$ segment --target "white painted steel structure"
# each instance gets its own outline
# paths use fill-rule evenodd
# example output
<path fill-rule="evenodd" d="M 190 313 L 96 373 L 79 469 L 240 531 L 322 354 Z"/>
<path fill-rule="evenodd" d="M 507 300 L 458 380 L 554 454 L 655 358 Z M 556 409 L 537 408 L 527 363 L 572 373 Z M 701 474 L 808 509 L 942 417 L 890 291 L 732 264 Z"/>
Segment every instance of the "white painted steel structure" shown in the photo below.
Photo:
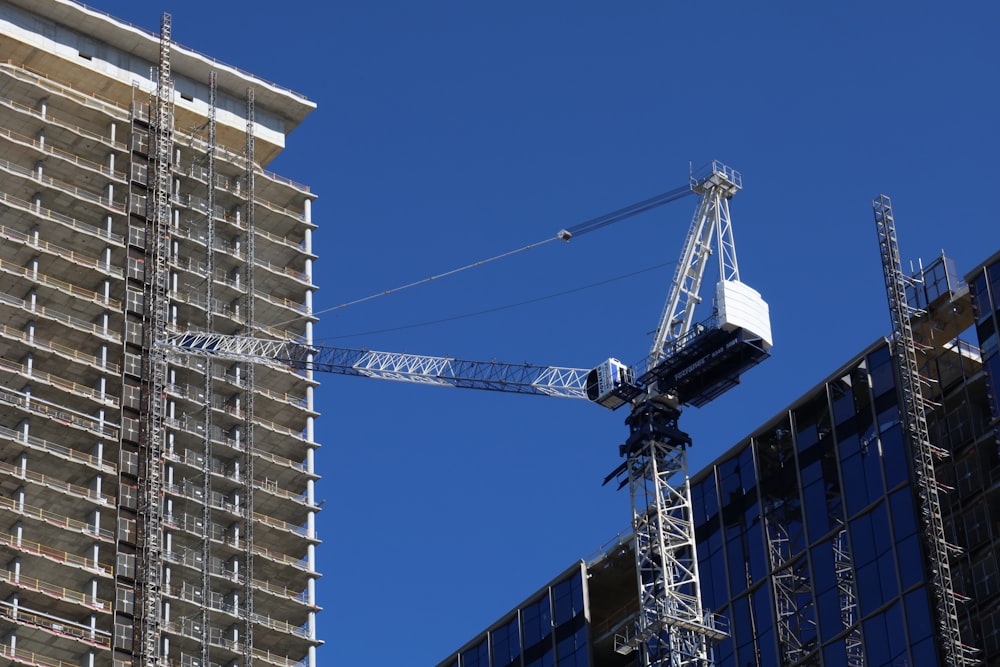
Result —
<path fill-rule="evenodd" d="M 585 387 L 588 369 L 460 360 L 455 358 L 321 346 L 308 346 L 293 342 L 209 333 L 177 332 L 166 335 L 162 343 L 167 350 L 182 354 L 201 353 L 211 358 L 238 361 L 254 361 L 266 364 L 282 363 L 296 369 L 423 384 L 535 394 L 566 398 L 587 399 Z"/>
<path fill-rule="evenodd" d="M 675 269 L 672 286 L 657 328 L 650 354 L 649 367 L 654 366 L 668 356 L 670 342 L 683 338 L 695 323 L 694 312 L 701 299 L 699 295 L 702 281 L 709 258 L 712 254 L 713 237 L 718 247 L 720 280 L 740 281 L 728 202 L 743 186 L 740 173 L 714 160 L 708 165 L 690 176 L 690 188 L 701 198 L 689 229 L 681 256 Z"/>

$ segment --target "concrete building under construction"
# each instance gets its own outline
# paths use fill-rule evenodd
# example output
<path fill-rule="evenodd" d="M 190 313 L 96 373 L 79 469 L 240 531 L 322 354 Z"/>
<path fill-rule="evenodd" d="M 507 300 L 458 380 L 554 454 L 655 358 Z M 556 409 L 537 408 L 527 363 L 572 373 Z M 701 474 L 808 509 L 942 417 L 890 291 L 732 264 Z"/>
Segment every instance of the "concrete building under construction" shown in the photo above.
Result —
<path fill-rule="evenodd" d="M 169 354 L 156 344 L 166 330 L 204 330 L 310 342 L 313 332 L 310 188 L 264 170 L 315 104 L 291 91 L 172 43 L 168 15 L 157 35 L 68 0 L 3 0 L 0 4 L 0 457 L 0 656 L 5 664 L 63 667 L 314 665 L 316 599 L 313 404 L 311 373 Z"/>

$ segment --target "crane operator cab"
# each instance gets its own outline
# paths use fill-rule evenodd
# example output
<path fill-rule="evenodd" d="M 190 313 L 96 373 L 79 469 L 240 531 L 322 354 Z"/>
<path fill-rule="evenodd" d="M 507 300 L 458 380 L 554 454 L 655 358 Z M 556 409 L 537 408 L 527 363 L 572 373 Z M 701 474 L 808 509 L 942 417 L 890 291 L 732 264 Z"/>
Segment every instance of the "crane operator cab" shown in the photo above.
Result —
<path fill-rule="evenodd" d="M 643 392 L 635 385 L 634 371 L 625 364 L 614 358 L 610 358 L 588 373 L 586 381 L 586 392 L 589 400 L 603 406 L 613 410 L 630 401 Z"/>

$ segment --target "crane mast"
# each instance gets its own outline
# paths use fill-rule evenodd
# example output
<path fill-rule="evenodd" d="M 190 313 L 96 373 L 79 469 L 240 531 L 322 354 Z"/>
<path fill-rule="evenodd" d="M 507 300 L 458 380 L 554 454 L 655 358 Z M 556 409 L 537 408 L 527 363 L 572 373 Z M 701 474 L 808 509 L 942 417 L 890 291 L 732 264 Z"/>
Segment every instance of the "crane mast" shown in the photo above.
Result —
<path fill-rule="evenodd" d="M 628 438 L 618 451 L 625 460 L 604 482 L 617 477 L 630 493 L 640 611 L 634 628 L 615 639 L 615 650 L 624 655 L 639 651 L 643 667 L 707 667 L 713 663 L 712 645 L 727 636 L 722 619 L 702 608 L 686 451 L 692 441 L 678 426 L 681 405 L 701 406 L 738 384 L 741 374 L 767 357 L 772 343 L 768 307 L 757 292 L 740 281 L 727 201 L 743 187 L 739 173 L 716 161 L 690 176 L 690 191 L 701 196 L 645 368 L 641 374 L 613 358 L 590 370 L 525 364 L 468 361 L 441 357 L 308 345 L 295 341 L 270 340 L 205 332 L 170 332 L 158 342 L 165 354 L 202 355 L 214 359 L 284 365 L 294 370 L 334 373 L 416 383 L 587 399 L 614 410 L 629 403 Z M 715 293 L 715 312 L 707 321 L 695 322 L 694 313 L 709 257 L 713 254 L 713 240 L 718 246 L 720 280 Z M 679 197 L 677 190 L 667 194 L 669 202 Z"/>
<path fill-rule="evenodd" d="M 639 614 L 635 632 L 616 636 L 616 650 L 624 655 L 639 649 L 642 665 L 650 667 L 703 667 L 713 664 L 712 646 L 727 636 L 723 620 L 702 607 L 687 460 L 691 438 L 678 427 L 679 404 L 703 405 L 738 383 L 740 374 L 766 357 L 771 343 L 767 306 L 755 291 L 740 282 L 728 202 L 742 187 L 741 174 L 715 160 L 690 178 L 690 186 L 701 197 L 683 248 L 649 356 L 647 371 L 638 380 L 645 391 L 631 399 L 628 440 L 619 450 L 625 461 L 610 477 L 626 477 L 630 495 L 639 597 Z M 720 280 L 716 293 L 716 312 L 708 323 L 695 323 L 694 316 L 714 240 L 718 246 Z"/>

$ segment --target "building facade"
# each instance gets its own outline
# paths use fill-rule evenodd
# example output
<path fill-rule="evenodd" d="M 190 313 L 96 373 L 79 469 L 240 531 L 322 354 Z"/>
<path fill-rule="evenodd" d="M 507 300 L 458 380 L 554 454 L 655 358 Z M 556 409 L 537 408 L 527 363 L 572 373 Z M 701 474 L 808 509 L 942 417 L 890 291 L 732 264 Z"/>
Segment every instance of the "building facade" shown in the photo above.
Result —
<path fill-rule="evenodd" d="M 157 35 L 69 0 L 3 0 L 0 4 L 0 443 L 0 656 L 5 664 L 83 667 L 165 664 L 188 667 L 316 664 L 315 545 L 313 380 L 308 374 L 168 352 L 158 344 L 171 331 L 200 330 L 311 342 L 312 248 L 311 191 L 264 168 L 285 146 L 285 137 L 314 107 L 309 99 L 171 42 L 167 15 Z"/>
<path fill-rule="evenodd" d="M 715 647 L 715 661 L 720 667 L 825 665 L 859 667 L 936 666 L 944 663 L 940 642 L 920 490 L 901 420 L 895 368 L 887 339 L 872 344 L 691 479 L 703 605 L 728 619 L 729 637 Z M 936 468 L 962 640 L 983 665 L 1000 665 L 1000 391 L 1000 256 L 999 252 L 962 278 L 945 256 L 928 266 L 907 294 L 917 313 L 911 322 L 923 379 L 930 441 L 942 454 Z M 569 571 L 449 657 L 438 667 L 525 667 L 587 664 L 591 667 L 637 666 L 638 654 L 618 654 L 614 639 L 634 623 L 639 604 L 631 542 L 626 538 Z M 590 662 L 562 661 L 559 639 L 565 620 L 553 616 L 552 632 L 542 640 L 545 659 L 528 658 L 528 610 L 548 601 L 550 615 L 556 612 L 555 588 L 576 577 L 581 571 L 581 634 L 574 640 L 586 648 Z M 484 661 L 494 645 L 510 645 L 520 617 L 522 662 Z"/>

